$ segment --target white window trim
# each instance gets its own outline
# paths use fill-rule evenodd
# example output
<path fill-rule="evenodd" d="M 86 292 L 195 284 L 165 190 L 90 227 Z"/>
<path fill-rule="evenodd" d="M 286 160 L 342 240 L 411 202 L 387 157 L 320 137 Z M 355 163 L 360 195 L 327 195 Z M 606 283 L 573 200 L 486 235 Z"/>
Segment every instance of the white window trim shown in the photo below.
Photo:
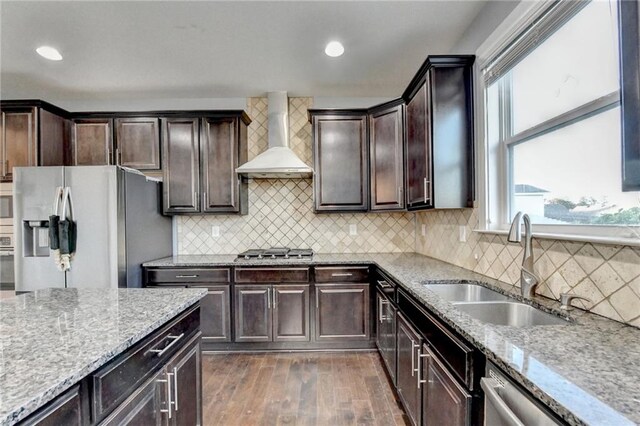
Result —
<path fill-rule="evenodd" d="M 485 123 L 486 117 L 485 105 L 486 99 L 486 88 L 482 70 L 491 58 L 509 44 L 511 40 L 528 27 L 553 0 L 546 0 L 537 2 L 521 2 L 476 51 L 476 60 L 474 65 L 475 89 L 475 100 L 476 168 L 477 172 L 476 181 L 477 203 L 479 222 L 475 232 L 502 235 L 507 235 L 509 225 L 502 218 L 506 217 L 507 197 L 506 179 L 499 179 L 507 175 L 506 164 L 499 159 L 507 157 L 502 153 L 497 155 L 498 159 L 490 159 L 492 154 L 489 149 Z M 533 236 L 538 238 L 590 242 L 602 244 L 616 244 L 640 246 L 640 226 L 555 225 L 534 225 Z M 494 170 L 490 169 L 490 163 L 496 166 Z"/>

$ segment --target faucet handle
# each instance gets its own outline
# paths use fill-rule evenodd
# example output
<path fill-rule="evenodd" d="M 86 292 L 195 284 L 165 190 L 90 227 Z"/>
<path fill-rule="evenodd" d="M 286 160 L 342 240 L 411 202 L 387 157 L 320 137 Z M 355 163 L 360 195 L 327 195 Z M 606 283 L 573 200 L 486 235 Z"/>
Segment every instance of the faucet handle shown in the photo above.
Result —
<path fill-rule="evenodd" d="M 575 299 L 579 299 L 591 302 L 591 300 L 585 297 L 579 296 L 574 294 L 566 293 L 562 293 L 560 294 L 561 302 L 561 306 L 560 308 L 564 310 L 569 311 L 573 309 L 572 302 Z"/>

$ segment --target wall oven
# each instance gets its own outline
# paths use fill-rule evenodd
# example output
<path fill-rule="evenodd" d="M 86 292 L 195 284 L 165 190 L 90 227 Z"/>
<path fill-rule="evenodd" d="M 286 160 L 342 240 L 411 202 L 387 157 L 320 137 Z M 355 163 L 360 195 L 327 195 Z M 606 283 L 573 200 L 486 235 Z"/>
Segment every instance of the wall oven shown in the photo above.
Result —
<path fill-rule="evenodd" d="M 12 182 L 0 182 L 0 226 L 13 226 L 13 197 Z"/>

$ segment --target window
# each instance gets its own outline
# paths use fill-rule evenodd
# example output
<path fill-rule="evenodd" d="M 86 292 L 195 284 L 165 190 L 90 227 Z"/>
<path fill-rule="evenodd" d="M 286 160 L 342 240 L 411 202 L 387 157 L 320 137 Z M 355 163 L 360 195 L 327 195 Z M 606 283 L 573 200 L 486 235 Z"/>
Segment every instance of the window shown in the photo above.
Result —
<path fill-rule="evenodd" d="M 527 212 L 540 232 L 612 235 L 612 229 L 625 227 L 627 237 L 635 234 L 633 228 L 640 223 L 640 192 L 622 192 L 621 127 L 617 14 L 617 2 L 613 0 L 584 2 L 567 1 L 547 3 L 509 43 L 482 66 L 484 85 L 487 168 L 490 229 L 504 229 L 517 211 Z"/>

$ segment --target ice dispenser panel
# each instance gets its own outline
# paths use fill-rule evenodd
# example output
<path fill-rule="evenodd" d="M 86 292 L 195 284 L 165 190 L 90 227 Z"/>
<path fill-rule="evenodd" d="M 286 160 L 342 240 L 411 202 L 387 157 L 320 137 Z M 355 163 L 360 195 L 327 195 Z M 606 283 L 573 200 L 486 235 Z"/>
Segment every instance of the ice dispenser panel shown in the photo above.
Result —
<path fill-rule="evenodd" d="M 50 255 L 49 242 L 49 220 L 23 220 L 23 239 L 24 257 L 47 257 Z"/>

